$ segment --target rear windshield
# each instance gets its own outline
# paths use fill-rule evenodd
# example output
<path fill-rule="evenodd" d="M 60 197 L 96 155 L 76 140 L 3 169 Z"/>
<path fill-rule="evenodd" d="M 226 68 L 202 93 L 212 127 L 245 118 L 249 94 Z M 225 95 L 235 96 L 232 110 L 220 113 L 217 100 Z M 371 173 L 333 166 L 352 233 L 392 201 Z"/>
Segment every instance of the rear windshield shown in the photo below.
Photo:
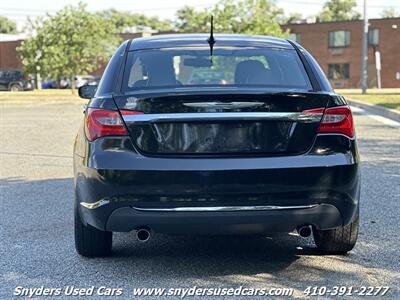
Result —
<path fill-rule="evenodd" d="M 192 48 L 140 50 L 129 52 L 124 74 L 123 91 L 146 89 L 192 87 L 215 86 L 219 87 L 226 86 L 269 87 L 302 90 L 312 90 L 311 85 L 303 66 L 295 50 L 283 50 L 267 48 L 214 48 L 212 58 L 210 54 L 210 48 Z"/>

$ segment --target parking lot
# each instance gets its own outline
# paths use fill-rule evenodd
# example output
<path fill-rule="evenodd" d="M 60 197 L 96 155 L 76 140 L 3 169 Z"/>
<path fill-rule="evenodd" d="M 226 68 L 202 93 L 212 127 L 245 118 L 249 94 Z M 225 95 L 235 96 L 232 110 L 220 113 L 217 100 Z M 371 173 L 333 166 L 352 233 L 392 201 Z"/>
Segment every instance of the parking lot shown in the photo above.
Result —
<path fill-rule="evenodd" d="M 395 122 L 386 122 L 363 111 L 355 110 L 355 119 L 362 162 L 362 183 L 361 226 L 359 240 L 354 250 L 348 256 L 319 256 L 314 250 L 312 242 L 292 234 L 261 238 L 247 237 L 189 237 L 154 235 L 151 241 L 142 245 L 136 241 L 133 233 L 115 235 L 113 257 L 89 259 L 79 257 L 75 252 L 73 240 L 73 201 L 72 152 L 74 136 L 82 119 L 81 102 L 22 102 L 1 103 L 1 115 L 0 180 L 1 184 L 0 235 L 0 299 L 10 298 L 16 286 L 33 287 L 64 287 L 71 284 L 77 287 L 102 286 L 125 288 L 123 297 L 132 298 L 132 288 L 137 287 L 236 287 L 241 286 L 258 288 L 277 287 L 293 288 L 295 297 L 304 297 L 303 292 L 308 286 L 390 286 L 389 297 L 400 297 L 400 232 L 400 129 Z"/>

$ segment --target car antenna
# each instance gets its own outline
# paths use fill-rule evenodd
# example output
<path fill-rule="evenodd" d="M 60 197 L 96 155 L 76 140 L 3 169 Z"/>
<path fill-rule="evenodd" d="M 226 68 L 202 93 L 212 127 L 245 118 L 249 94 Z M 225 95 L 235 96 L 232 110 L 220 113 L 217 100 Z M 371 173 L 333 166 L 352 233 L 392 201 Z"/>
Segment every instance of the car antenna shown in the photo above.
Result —
<path fill-rule="evenodd" d="M 212 65 L 213 48 L 215 43 L 215 39 L 213 33 L 213 17 L 211 14 L 211 22 L 210 35 L 208 39 L 207 40 L 208 43 L 210 47 L 210 59 Z"/>

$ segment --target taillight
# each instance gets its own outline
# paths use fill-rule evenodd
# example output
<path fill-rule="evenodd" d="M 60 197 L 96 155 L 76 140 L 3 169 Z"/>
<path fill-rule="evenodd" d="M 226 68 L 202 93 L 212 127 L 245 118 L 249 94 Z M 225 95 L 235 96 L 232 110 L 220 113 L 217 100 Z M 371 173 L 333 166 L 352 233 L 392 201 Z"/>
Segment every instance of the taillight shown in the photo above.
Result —
<path fill-rule="evenodd" d="M 351 138 L 354 136 L 354 130 L 352 114 L 350 108 L 347 106 L 337 107 L 329 108 L 325 109 L 324 114 L 322 118 L 318 132 L 321 133 L 338 133 L 343 134 Z"/>
<path fill-rule="evenodd" d="M 122 120 L 118 111 L 88 108 L 86 116 L 85 129 L 86 135 L 89 141 L 93 141 L 98 138 L 111 135 L 120 136 L 128 135 L 128 132 Z M 121 115 L 142 114 L 141 112 L 129 111 L 121 111 Z"/>
<path fill-rule="evenodd" d="M 302 111 L 302 114 L 321 114 L 323 113 L 325 108 L 317 108 L 315 109 L 311 109 Z"/>

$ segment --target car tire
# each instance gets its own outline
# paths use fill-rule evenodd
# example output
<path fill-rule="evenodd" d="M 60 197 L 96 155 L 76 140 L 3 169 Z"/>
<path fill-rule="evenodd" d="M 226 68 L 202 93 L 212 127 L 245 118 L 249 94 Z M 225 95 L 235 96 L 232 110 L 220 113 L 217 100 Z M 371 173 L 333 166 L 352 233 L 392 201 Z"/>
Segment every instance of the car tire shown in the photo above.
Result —
<path fill-rule="evenodd" d="M 358 235 L 359 227 L 359 207 L 353 221 L 346 226 L 335 229 L 329 230 L 313 230 L 314 238 L 315 243 L 319 251 L 323 254 L 345 254 L 353 249 L 356 243 Z"/>
<path fill-rule="evenodd" d="M 10 91 L 17 92 L 17 91 L 21 91 L 24 89 L 18 84 L 12 84 L 10 87 Z"/>
<path fill-rule="evenodd" d="M 76 251 L 81 255 L 87 257 L 102 257 L 107 256 L 111 254 L 112 246 L 112 232 L 102 231 L 88 224 L 86 225 L 82 222 L 81 218 L 77 204 L 75 204 L 74 213 L 74 222 L 75 244 Z"/>

